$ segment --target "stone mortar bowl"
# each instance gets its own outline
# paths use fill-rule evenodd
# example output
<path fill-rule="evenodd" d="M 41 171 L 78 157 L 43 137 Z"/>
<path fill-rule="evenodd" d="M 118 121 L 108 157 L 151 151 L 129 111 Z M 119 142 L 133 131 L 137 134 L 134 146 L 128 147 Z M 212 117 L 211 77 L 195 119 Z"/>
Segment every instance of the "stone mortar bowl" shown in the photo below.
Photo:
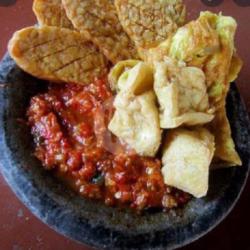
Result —
<path fill-rule="evenodd" d="M 168 213 L 158 212 L 146 212 L 142 215 L 138 215 L 128 210 L 123 210 L 108 207 L 98 202 L 84 199 L 66 188 L 63 184 L 42 168 L 40 162 L 32 155 L 33 149 L 32 139 L 27 126 L 19 121 L 25 117 L 26 109 L 32 96 L 46 89 L 46 83 L 30 76 L 19 69 L 7 54 L 0 65 L 0 83 L 6 86 L 0 88 L 0 157 L 2 174 L 19 199 L 39 218 L 45 223 L 57 231 L 68 237 L 98 249 L 174 249 L 185 245 L 203 236 L 221 222 L 232 209 L 239 197 L 246 181 L 249 169 L 250 153 L 249 121 L 247 112 L 236 87 L 232 84 L 227 103 L 227 109 L 236 145 L 244 166 L 212 171 L 210 177 L 209 194 L 203 199 L 193 199 L 182 209 L 175 210 Z"/>

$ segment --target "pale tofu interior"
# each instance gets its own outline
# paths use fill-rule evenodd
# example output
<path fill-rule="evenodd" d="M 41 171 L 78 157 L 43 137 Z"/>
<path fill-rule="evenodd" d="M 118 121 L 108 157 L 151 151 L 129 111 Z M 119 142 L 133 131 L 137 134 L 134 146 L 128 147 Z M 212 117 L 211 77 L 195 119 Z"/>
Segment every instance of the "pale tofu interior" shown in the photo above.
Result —
<path fill-rule="evenodd" d="M 162 172 L 165 184 L 172 186 L 189 193 L 198 198 L 205 196 L 208 190 L 209 167 L 214 154 L 215 147 L 214 146 L 214 137 L 206 128 L 196 128 L 192 130 L 179 128 L 179 129 L 172 130 L 167 133 L 166 139 L 163 150 L 163 155 L 162 159 L 163 165 Z"/>
<path fill-rule="evenodd" d="M 160 144 L 161 138 L 161 131 L 159 121 L 159 115 L 156 103 L 156 98 L 152 89 L 153 83 L 153 76 L 152 69 L 144 63 L 139 63 L 133 68 L 125 72 L 120 78 L 120 91 L 117 95 L 114 102 L 115 112 L 113 117 L 108 126 L 109 130 L 133 149 L 139 154 L 145 156 L 155 156 Z"/>
<path fill-rule="evenodd" d="M 126 71 L 132 68 L 137 65 L 140 61 L 139 60 L 135 60 L 129 59 L 131 60 L 127 60 L 121 61 L 114 65 L 114 66 L 110 71 L 108 77 L 109 84 L 111 88 L 114 92 L 118 92 L 119 90 L 118 81 L 121 75 Z"/>
<path fill-rule="evenodd" d="M 197 125 L 201 125 L 209 122 L 214 118 L 213 109 L 210 109 L 204 72 L 200 69 L 195 67 L 186 67 L 186 66 L 169 58 L 165 58 L 165 61 L 161 62 L 155 62 L 154 65 L 155 72 L 154 77 L 154 89 L 160 105 L 160 122 L 161 128 L 175 128 L 184 125 L 188 125 L 192 126 Z"/>

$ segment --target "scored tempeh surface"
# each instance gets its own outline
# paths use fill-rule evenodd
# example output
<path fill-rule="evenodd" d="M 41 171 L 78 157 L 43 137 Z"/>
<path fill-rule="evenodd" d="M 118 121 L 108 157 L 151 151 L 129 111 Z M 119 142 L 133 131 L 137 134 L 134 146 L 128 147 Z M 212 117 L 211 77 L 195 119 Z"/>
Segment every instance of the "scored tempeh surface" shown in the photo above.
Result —
<path fill-rule="evenodd" d="M 29 27 L 16 32 L 13 36 L 9 43 L 8 49 L 11 56 L 22 69 L 27 72 L 36 77 L 57 82 L 69 82 L 81 84 L 89 83 L 91 81 L 96 77 L 101 77 L 107 73 L 107 61 L 92 42 L 88 41 L 83 34 L 72 30 L 49 26 L 45 26 L 41 27 Z"/>
<path fill-rule="evenodd" d="M 175 32 L 179 26 L 183 25 L 185 21 L 185 7 L 182 0 L 115 0 L 115 4 L 120 21 L 124 29 L 135 43 L 137 47 L 144 48 L 149 48 L 157 46 L 161 42 L 167 39 L 169 35 Z"/>
<path fill-rule="evenodd" d="M 61 0 L 34 0 L 33 5 L 33 11 L 35 14 L 40 25 L 44 25 L 61 27 L 66 28 L 73 29 L 73 26 L 71 22 L 67 17 L 64 8 L 63 8 Z"/>
<path fill-rule="evenodd" d="M 127 59 L 134 59 L 138 58 L 137 50 L 136 50 L 134 42 L 130 39 L 123 29 L 119 21 L 116 11 L 115 7 L 113 4 L 113 0 L 62 0 L 67 15 L 72 22 L 75 28 L 82 32 L 87 32 L 90 38 L 100 49 L 111 62 L 115 64 L 119 61 Z"/>

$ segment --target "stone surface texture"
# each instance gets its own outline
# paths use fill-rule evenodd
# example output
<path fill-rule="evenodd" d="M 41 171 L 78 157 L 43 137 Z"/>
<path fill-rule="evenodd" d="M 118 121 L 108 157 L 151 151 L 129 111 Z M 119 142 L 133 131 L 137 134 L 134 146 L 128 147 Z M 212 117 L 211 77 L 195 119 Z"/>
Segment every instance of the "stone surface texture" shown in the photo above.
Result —
<path fill-rule="evenodd" d="M 0 82 L 6 84 L 1 90 L 0 101 L 1 111 L 0 142 L 2 155 L 1 160 L 1 170 L 8 183 L 22 202 L 37 216 L 44 222 L 57 231 L 76 240 L 97 248 L 110 249 L 172 249 L 195 240 L 209 231 L 223 219 L 230 211 L 238 198 L 246 180 L 249 168 L 250 154 L 249 122 L 247 113 L 235 85 L 231 88 L 227 103 L 227 109 L 232 128 L 234 138 L 239 152 L 243 161 L 243 167 L 218 170 L 211 173 L 209 193 L 204 199 L 193 199 L 185 208 L 167 213 L 146 213 L 140 216 L 130 211 L 107 207 L 100 203 L 84 199 L 74 194 L 47 172 L 41 168 L 40 164 L 32 155 L 32 140 L 26 125 L 19 120 L 25 118 L 25 112 L 31 96 L 46 89 L 46 83 L 38 80 L 20 70 L 10 58 L 6 55 L 0 66 Z"/>

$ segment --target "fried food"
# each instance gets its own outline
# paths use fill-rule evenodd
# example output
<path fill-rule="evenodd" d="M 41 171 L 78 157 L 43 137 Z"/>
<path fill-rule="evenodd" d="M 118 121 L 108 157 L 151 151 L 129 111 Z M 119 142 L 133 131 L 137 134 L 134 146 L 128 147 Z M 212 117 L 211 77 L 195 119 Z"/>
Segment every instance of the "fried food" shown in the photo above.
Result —
<path fill-rule="evenodd" d="M 208 89 L 209 103 L 216 111 L 215 118 L 212 124 L 212 132 L 215 133 L 216 151 L 216 158 L 227 165 L 240 165 L 241 162 L 235 148 L 234 143 L 231 137 L 231 131 L 229 123 L 226 116 L 225 110 L 226 98 L 231 82 L 235 80 L 242 66 L 242 63 L 236 52 L 234 45 L 234 39 L 237 23 L 233 18 L 214 14 L 210 12 L 202 12 L 197 20 L 193 21 L 178 29 L 174 36 L 161 43 L 158 47 L 148 50 L 144 57 L 148 61 L 162 61 L 167 56 L 187 63 L 187 65 L 201 68 L 204 72 L 206 77 L 206 84 Z"/>
<path fill-rule="evenodd" d="M 67 17 L 64 9 L 62 5 L 61 0 L 34 0 L 33 3 L 33 11 L 36 16 L 38 21 L 41 26 L 43 25 L 54 26 L 65 28 L 73 29 L 73 26 L 71 22 Z"/>
<path fill-rule="evenodd" d="M 242 68 L 243 64 L 242 60 L 241 59 L 237 54 L 235 51 L 230 65 L 229 73 L 227 81 L 230 83 L 235 81 L 237 78 Z"/>
<path fill-rule="evenodd" d="M 117 11 L 119 19 L 124 29 L 135 43 L 137 47 L 146 49 L 157 46 L 161 42 L 165 40 L 172 34 L 176 31 L 178 27 L 183 25 L 185 20 L 185 7 L 182 0 L 167 0 L 163 1 L 147 0 L 115 0 L 115 4 Z"/>
<path fill-rule="evenodd" d="M 231 135 L 231 129 L 226 114 L 226 98 L 231 82 L 235 80 L 242 67 L 242 62 L 235 52 L 234 41 L 235 32 L 237 27 L 236 21 L 232 18 L 213 14 L 209 12 L 205 12 L 201 14 L 200 20 L 209 20 L 210 25 L 216 32 L 218 34 L 220 49 L 214 51 L 208 58 L 205 54 L 197 60 L 193 57 L 189 63 L 202 67 L 206 76 L 206 82 L 208 89 L 209 100 L 216 110 L 215 118 L 212 122 L 210 128 L 215 137 L 216 150 L 215 153 L 215 162 L 221 162 L 220 166 L 233 166 L 242 164 L 239 156 L 235 149 L 235 145 Z M 178 53 L 169 53 L 172 55 L 178 55 Z M 206 48 L 202 46 L 203 50 Z M 211 49 L 207 51 L 211 51 Z"/>
<path fill-rule="evenodd" d="M 220 44 L 219 37 L 214 25 L 215 15 L 211 13 L 204 16 L 203 14 L 196 20 L 190 22 L 178 29 L 176 33 L 171 37 L 162 42 L 158 47 L 145 51 L 145 55 L 140 55 L 144 58 L 149 61 L 151 60 L 156 61 L 162 61 L 165 56 L 169 56 L 175 59 L 186 62 L 191 66 L 201 66 L 208 57 L 220 49 Z"/>
<path fill-rule="evenodd" d="M 226 98 L 231 82 L 235 80 L 242 67 L 242 62 L 239 57 L 235 54 L 234 39 L 237 24 L 233 18 L 229 17 L 218 16 L 216 28 L 219 35 L 221 47 L 221 50 L 214 54 L 207 62 L 204 68 L 205 73 L 208 79 L 207 84 L 209 87 L 209 92 L 210 100 L 216 107 L 217 111 L 214 119 L 211 124 L 210 129 L 215 136 L 216 149 L 214 161 L 224 167 L 231 166 L 238 166 L 243 164 L 235 148 L 235 145 L 231 135 L 231 128 L 226 113 Z"/>
<path fill-rule="evenodd" d="M 69 82 L 81 84 L 85 84 L 90 82 L 96 77 L 101 77 L 107 73 L 107 61 L 97 48 L 80 33 L 72 30 L 49 26 L 44 26 L 42 27 L 31 27 L 23 29 L 15 33 L 9 43 L 8 49 L 12 58 L 16 61 L 17 65 L 25 71 L 38 78 L 49 80 L 56 82 Z"/>
<path fill-rule="evenodd" d="M 68 0 L 62 0 L 67 15 L 72 22 L 75 28 L 80 31 L 88 33 L 90 38 L 100 49 L 109 60 L 114 64 L 122 60 L 130 59 L 134 59 L 138 58 L 137 50 L 135 48 L 135 44 L 128 36 L 123 29 L 120 23 L 114 6 L 113 1 L 109 0 L 74 0 L 76 1 Z"/>
<path fill-rule="evenodd" d="M 240 68 L 240 61 L 235 61 L 236 59 L 235 57 L 233 62 L 232 60 L 235 52 L 234 41 L 235 33 L 237 26 L 236 22 L 232 17 L 217 16 L 216 23 L 216 30 L 219 36 L 220 42 L 220 50 L 213 54 L 210 58 L 204 65 L 204 71 L 206 75 L 207 79 L 207 83 L 210 100 L 210 102 L 215 106 L 221 107 L 221 103 L 225 103 L 225 99 L 227 95 L 229 88 L 231 80 L 229 74 L 235 74 L 236 69 L 236 75 Z M 206 12 L 202 15 L 207 16 Z"/>
<path fill-rule="evenodd" d="M 141 62 L 131 69 L 123 73 L 121 76 L 123 84 L 114 101 L 115 112 L 113 117 L 108 126 L 109 130 L 119 138 L 126 143 L 140 155 L 154 157 L 160 145 L 161 139 L 161 133 L 158 109 L 156 103 L 156 97 L 153 91 L 153 73 L 151 68 L 145 63 Z"/>
<path fill-rule="evenodd" d="M 172 39 L 168 54 L 175 59 L 183 61 L 187 63 L 188 65 L 202 67 L 208 57 L 213 54 L 220 50 L 220 42 L 218 33 L 216 29 L 217 21 L 218 16 L 210 12 L 201 12 L 200 17 L 196 20 L 189 23 L 179 29 L 178 30 Z"/>
<path fill-rule="evenodd" d="M 209 126 L 209 130 L 214 134 L 216 147 L 214 161 L 215 165 L 213 166 L 214 168 L 223 167 L 237 166 L 241 166 L 242 164 L 241 160 L 235 148 L 235 146 L 234 142 L 232 138 L 230 125 L 227 117 L 226 112 L 225 105 L 221 105 L 223 106 L 216 112 L 215 118 Z"/>
<path fill-rule="evenodd" d="M 189 65 L 201 68 L 204 72 L 206 76 L 206 83 L 208 88 L 209 100 L 215 107 L 219 102 L 225 98 L 229 87 L 229 83 L 227 80 L 233 55 L 235 53 L 234 42 L 234 38 L 237 25 L 233 18 L 214 14 L 210 12 L 202 12 L 197 20 L 193 21 L 178 29 L 175 35 L 171 38 L 165 41 L 156 48 L 149 50 L 146 56 L 148 61 L 162 61 L 167 56 L 171 57 L 177 60 L 183 61 Z"/>
<path fill-rule="evenodd" d="M 111 88 L 114 92 L 118 92 L 119 90 L 118 81 L 121 75 L 126 71 L 132 68 L 141 61 L 137 60 L 124 60 L 126 61 L 121 61 L 119 62 L 111 69 L 109 74 L 108 77 L 109 84 Z"/>
<path fill-rule="evenodd" d="M 210 108 L 205 80 L 205 75 L 201 69 L 194 67 L 188 67 L 169 58 L 165 58 L 165 62 L 155 62 L 154 67 L 155 72 L 154 77 L 154 89 L 157 96 L 160 107 L 160 122 L 161 128 L 175 128 L 183 125 L 187 125 L 191 126 L 204 124 L 209 122 L 214 118 L 213 109 Z"/>
<path fill-rule="evenodd" d="M 167 134 L 165 143 L 163 147 L 163 156 L 162 160 L 163 164 L 162 172 L 165 184 L 172 186 L 189 193 L 198 198 L 201 198 L 207 194 L 208 188 L 209 167 L 212 160 L 215 148 L 214 145 L 214 137 L 206 128 L 196 128 L 193 130 L 178 128 L 179 129 L 170 130 Z"/>
<path fill-rule="evenodd" d="M 217 168 L 235 166 L 241 166 L 242 162 L 235 148 L 235 144 L 232 138 L 231 128 L 227 117 L 225 99 L 221 102 L 220 106 L 215 115 L 215 118 L 209 126 L 210 131 L 214 134 L 215 138 L 216 147 L 215 156 L 213 162 L 212 168 Z M 242 67 L 242 62 L 238 55 L 234 53 L 231 63 L 228 76 L 227 82 L 233 82 L 237 77 Z"/>
<path fill-rule="evenodd" d="M 143 62 L 139 62 L 130 70 L 126 70 L 123 72 L 118 80 L 117 85 L 118 92 L 121 91 L 126 92 L 132 95 L 139 95 L 147 91 L 152 90 L 153 90 L 153 81 L 154 83 L 153 74 L 153 69 L 147 64 Z"/>

